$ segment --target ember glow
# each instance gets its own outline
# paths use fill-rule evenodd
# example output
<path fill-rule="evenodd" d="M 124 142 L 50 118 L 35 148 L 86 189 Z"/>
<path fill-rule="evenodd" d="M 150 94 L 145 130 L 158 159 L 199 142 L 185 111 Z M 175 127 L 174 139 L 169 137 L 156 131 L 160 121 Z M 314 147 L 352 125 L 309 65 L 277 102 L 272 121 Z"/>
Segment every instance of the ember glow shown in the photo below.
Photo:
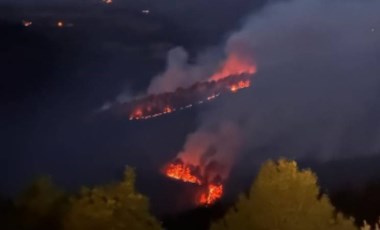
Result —
<path fill-rule="evenodd" d="M 57 27 L 61 28 L 64 27 L 64 22 L 62 21 L 58 21 L 57 23 Z"/>
<path fill-rule="evenodd" d="M 179 110 L 189 109 L 190 108 L 197 104 L 201 104 L 215 100 L 218 97 L 223 94 L 234 93 L 242 89 L 250 87 L 251 83 L 251 75 L 244 74 L 236 76 L 231 76 L 217 81 L 213 81 L 197 83 L 186 89 L 178 89 L 177 91 L 170 93 L 165 93 L 156 95 L 152 95 L 126 103 L 120 105 L 118 109 L 123 113 L 127 113 L 130 120 L 143 120 L 153 118 L 172 113 Z"/>
<path fill-rule="evenodd" d="M 32 21 L 23 20 L 22 23 L 24 27 L 28 27 L 32 26 L 33 22 L 32 24 Z"/>
<path fill-rule="evenodd" d="M 219 71 L 209 77 L 208 80 L 197 82 L 186 88 L 178 88 L 175 92 L 170 92 L 150 95 L 123 103 L 113 105 L 113 110 L 123 116 L 127 115 L 130 120 L 144 120 L 154 118 L 173 113 L 173 112 L 191 108 L 195 105 L 200 105 L 212 101 L 221 95 L 235 93 L 251 86 L 251 79 L 253 74 L 256 73 L 256 66 L 253 61 L 244 59 L 232 53 L 224 62 Z"/>
<path fill-rule="evenodd" d="M 240 81 L 237 83 L 230 86 L 231 93 L 232 92 L 234 93 L 240 90 L 241 89 L 247 88 L 250 87 L 251 82 L 248 80 L 244 80 Z"/>
<path fill-rule="evenodd" d="M 200 174 L 201 171 L 199 166 L 194 166 L 190 164 L 186 164 L 181 160 L 177 160 L 169 164 L 164 171 L 164 174 L 168 177 L 182 182 L 195 184 L 201 186 L 202 192 L 195 203 L 201 205 L 206 205 L 204 206 L 210 205 L 214 203 L 222 197 L 223 193 L 223 184 L 219 183 L 208 182 L 206 177 Z"/>

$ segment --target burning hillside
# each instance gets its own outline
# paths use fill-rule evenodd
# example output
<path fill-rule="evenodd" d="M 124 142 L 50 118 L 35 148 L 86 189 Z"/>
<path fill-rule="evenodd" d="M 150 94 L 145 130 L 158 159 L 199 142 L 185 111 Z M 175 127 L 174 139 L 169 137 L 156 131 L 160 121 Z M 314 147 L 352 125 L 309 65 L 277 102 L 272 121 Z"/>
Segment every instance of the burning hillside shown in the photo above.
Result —
<path fill-rule="evenodd" d="M 227 122 L 216 129 L 209 129 L 201 130 L 188 136 L 186 143 L 182 151 L 178 153 L 176 158 L 165 166 L 163 173 L 169 178 L 186 183 L 191 183 L 199 187 L 201 192 L 197 197 L 195 203 L 198 205 L 210 205 L 214 203 L 222 197 L 224 190 L 223 184 L 227 180 L 232 165 L 234 161 L 233 154 L 239 151 L 241 141 L 240 130 L 233 124 Z"/>
<path fill-rule="evenodd" d="M 252 60 L 247 58 L 243 58 L 236 54 L 230 54 L 226 60 L 222 62 L 217 71 L 202 81 L 198 81 L 187 87 L 182 87 L 178 86 L 172 91 L 167 91 L 163 89 L 157 93 L 148 95 L 144 97 L 135 99 L 124 103 L 118 103 L 113 106 L 113 110 L 124 116 L 128 116 L 129 120 L 143 120 L 153 118 L 174 112 L 178 110 L 188 109 L 198 104 L 202 104 L 208 101 L 211 101 L 216 98 L 221 94 L 234 93 L 240 90 L 251 86 L 251 76 L 256 73 L 256 66 Z M 160 85 L 164 82 L 172 82 L 165 78 L 168 75 L 163 75 L 155 79 L 153 79 L 151 84 L 156 84 Z"/>
<path fill-rule="evenodd" d="M 201 104 L 205 102 L 210 101 L 216 98 L 221 94 L 238 92 L 238 90 L 249 87 L 251 84 L 251 75 L 245 74 L 229 77 L 216 81 L 212 81 L 196 83 L 188 88 L 178 88 L 175 92 L 158 94 L 156 95 L 151 95 L 125 103 L 118 105 L 115 109 L 122 114 L 127 114 L 130 120 L 137 120 L 153 118 L 180 110 L 188 109 L 197 104 Z"/>
<path fill-rule="evenodd" d="M 234 160 L 231 156 L 239 150 L 241 138 L 238 128 L 232 124 L 226 122 L 223 126 L 198 131 L 189 136 L 184 147 L 183 151 L 178 154 L 175 160 L 168 163 L 164 168 L 163 173 L 169 178 L 186 183 L 190 183 L 200 187 L 201 193 L 197 195 L 196 205 L 210 205 L 214 203 L 222 197 L 224 190 L 223 184 L 228 177 L 230 169 Z M 153 118 L 174 112 L 180 110 L 188 109 L 198 104 L 202 104 L 215 99 L 222 94 L 231 94 L 251 86 L 252 77 L 256 72 L 256 66 L 252 60 L 243 58 L 236 54 L 230 54 L 226 60 L 222 62 L 217 71 L 204 80 L 194 83 L 188 87 L 181 87 L 175 86 L 173 91 L 166 87 L 161 88 L 163 82 L 168 82 L 173 76 L 169 74 L 161 75 L 152 81 L 158 93 L 148 95 L 125 103 L 121 103 L 114 105 L 112 109 L 123 116 L 128 116 L 130 120 L 143 120 Z"/>
<path fill-rule="evenodd" d="M 168 164 L 165 168 L 164 173 L 167 177 L 187 183 L 191 183 L 196 184 L 202 188 L 202 193 L 198 197 L 196 203 L 200 205 L 208 205 L 212 204 L 223 196 L 223 185 L 218 177 L 214 178 L 212 181 L 208 181 L 208 178 L 201 174 L 200 166 L 196 166 L 189 164 L 184 164 L 181 159 L 177 159 L 173 162 Z"/>

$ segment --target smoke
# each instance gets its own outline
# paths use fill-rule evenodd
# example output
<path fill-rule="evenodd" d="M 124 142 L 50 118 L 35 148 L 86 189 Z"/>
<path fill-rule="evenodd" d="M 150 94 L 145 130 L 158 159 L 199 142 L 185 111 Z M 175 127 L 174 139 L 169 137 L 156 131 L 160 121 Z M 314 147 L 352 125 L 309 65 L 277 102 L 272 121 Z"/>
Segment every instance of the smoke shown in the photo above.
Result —
<path fill-rule="evenodd" d="M 188 136 L 184 149 L 178 156 L 182 160 L 187 164 L 200 166 L 202 171 L 201 174 L 213 179 L 219 176 L 222 179 L 226 179 L 229 173 L 232 163 L 234 160 L 234 153 L 238 152 L 240 149 L 242 139 L 239 128 L 233 123 L 226 121 L 215 127 L 210 126 L 208 127 L 203 127 L 196 132 Z"/>
<path fill-rule="evenodd" d="M 166 92 L 172 92 L 181 87 L 187 87 L 195 83 L 206 79 L 213 71 L 217 65 L 217 59 L 211 50 L 203 53 L 197 58 L 197 62 L 194 64 L 189 63 L 189 55 L 184 48 L 180 47 L 176 47 L 168 52 L 167 63 L 167 67 L 164 73 L 157 76 L 152 80 L 148 89 L 148 94 L 156 94 Z"/>
<path fill-rule="evenodd" d="M 213 159 L 233 163 L 235 158 L 260 160 L 270 157 L 282 156 L 296 158 L 315 158 L 321 160 L 370 154 L 379 152 L 379 130 L 380 104 L 378 100 L 380 89 L 380 26 L 379 1 L 329 0 L 295 0 L 268 4 L 263 10 L 249 18 L 239 31 L 232 34 L 226 42 L 226 53 L 236 52 L 255 60 L 259 70 L 253 82 L 254 86 L 245 92 L 221 101 L 212 108 L 201 115 L 199 129 L 188 137 L 182 155 L 194 155 L 198 160 L 203 158 L 199 154 L 207 152 L 210 146 L 216 147 Z M 212 133 L 205 132 L 210 125 L 217 127 Z M 231 131 L 222 128 L 227 124 L 235 128 Z M 241 137 L 241 143 L 235 137 Z"/>

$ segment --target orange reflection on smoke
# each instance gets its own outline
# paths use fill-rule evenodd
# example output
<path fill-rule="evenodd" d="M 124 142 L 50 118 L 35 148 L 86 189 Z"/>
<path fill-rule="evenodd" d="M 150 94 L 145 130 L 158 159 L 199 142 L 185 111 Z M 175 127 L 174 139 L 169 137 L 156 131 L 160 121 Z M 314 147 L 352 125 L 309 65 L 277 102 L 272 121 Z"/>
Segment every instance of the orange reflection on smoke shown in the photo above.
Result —
<path fill-rule="evenodd" d="M 232 75 L 251 74 L 253 74 L 257 72 L 256 65 L 250 60 L 245 60 L 235 54 L 231 54 L 225 62 L 219 71 L 210 77 L 210 80 L 215 81 L 228 77 Z"/>

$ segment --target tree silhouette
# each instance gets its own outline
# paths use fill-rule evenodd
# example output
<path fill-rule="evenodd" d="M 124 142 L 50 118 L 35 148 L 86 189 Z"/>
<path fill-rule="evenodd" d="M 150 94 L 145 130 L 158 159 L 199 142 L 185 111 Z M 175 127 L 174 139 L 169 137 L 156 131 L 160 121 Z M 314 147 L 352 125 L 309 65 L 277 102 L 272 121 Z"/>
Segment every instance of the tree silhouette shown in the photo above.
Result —
<path fill-rule="evenodd" d="M 149 229 L 153 230 L 157 229 L 161 229 L 160 224 L 149 212 L 149 203 L 147 198 L 139 193 L 135 189 L 135 174 L 133 169 L 127 167 L 124 174 L 124 179 L 119 183 L 113 184 L 106 186 L 98 187 L 91 189 L 87 188 L 83 188 L 79 196 L 71 199 L 71 208 L 65 220 L 65 225 L 64 229 L 69 230 L 122 230 L 144 230 Z"/>
<path fill-rule="evenodd" d="M 212 225 L 211 230 L 218 230 L 239 229 L 268 230 L 302 230 L 306 229 L 311 230 L 323 229 L 332 230 L 344 229 L 345 230 L 356 229 L 352 219 L 346 219 L 340 214 L 335 212 L 334 208 L 326 195 L 320 195 L 320 190 L 317 184 L 317 178 L 314 173 L 309 170 L 304 170 L 300 171 L 295 161 L 280 160 L 277 162 L 269 161 L 263 165 L 258 175 L 249 192 L 248 196 L 242 195 L 235 206 L 228 212 L 223 219 L 218 221 Z"/>
<path fill-rule="evenodd" d="M 24 190 L 20 196 L 15 200 L 13 214 L 12 226 L 18 229 L 60 229 L 61 225 L 61 220 L 67 207 L 67 198 L 64 192 L 54 185 L 49 177 L 44 176 L 37 179 L 28 187 Z"/>

